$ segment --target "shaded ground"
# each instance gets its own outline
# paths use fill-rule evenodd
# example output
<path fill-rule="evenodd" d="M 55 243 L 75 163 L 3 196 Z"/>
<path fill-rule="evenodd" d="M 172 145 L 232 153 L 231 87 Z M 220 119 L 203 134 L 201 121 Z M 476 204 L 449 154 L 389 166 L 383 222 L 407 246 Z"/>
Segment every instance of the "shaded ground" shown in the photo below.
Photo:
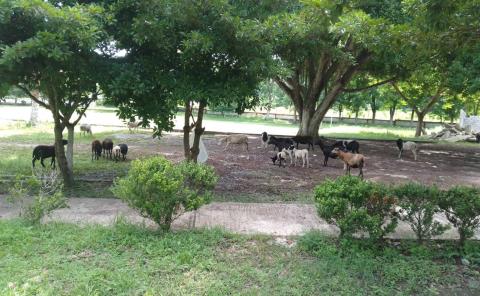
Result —
<path fill-rule="evenodd" d="M 241 147 L 233 145 L 225 152 L 217 143 L 222 135 L 206 135 L 204 139 L 209 155 L 208 163 L 214 166 L 220 177 L 219 182 L 215 190 L 216 201 L 268 202 L 272 201 L 289 202 L 312 202 L 312 189 L 326 178 L 333 178 L 344 174 L 342 161 L 330 158 L 327 168 L 323 166 L 323 155 L 318 147 L 310 155 L 311 168 L 291 167 L 282 168 L 272 165 L 270 158 L 275 154 L 272 150 L 259 148 L 259 138 L 251 136 L 249 141 L 250 151 L 246 151 Z M 378 141 L 360 141 L 360 152 L 367 157 L 364 173 L 366 179 L 389 183 L 397 183 L 413 180 L 428 184 L 436 184 L 444 188 L 459 184 L 475 185 L 480 186 L 480 145 L 430 144 L 420 144 L 420 151 L 418 161 L 414 161 L 411 153 L 406 151 L 402 160 L 397 159 L 398 152 L 394 142 Z M 115 176 L 122 176 L 128 171 L 128 163 L 115 163 L 104 159 L 91 163 L 90 158 L 90 140 L 80 137 L 75 146 L 77 168 L 75 173 L 79 188 L 75 189 L 69 196 L 102 197 L 113 197 L 109 189 Z M 162 155 L 174 161 L 180 161 L 184 158 L 181 134 L 175 133 L 165 135 L 161 140 L 151 138 L 150 134 L 142 133 L 131 134 L 124 131 L 119 131 L 98 136 L 111 136 L 115 143 L 125 143 L 129 145 L 128 161 L 154 155 Z M 9 157 L 16 157 L 24 161 L 15 166 L 13 162 L 8 166 L 2 170 L 9 173 L 21 165 L 26 173 L 30 170 L 29 154 L 37 140 L 27 140 L 20 138 L 2 144 L 0 151 L 14 151 Z M 353 168 L 353 174 L 358 174 L 357 170 Z"/>
<path fill-rule="evenodd" d="M 236 195 L 248 196 L 248 200 L 269 200 L 271 196 L 275 196 L 274 200 L 286 201 L 293 200 L 308 200 L 313 188 L 327 177 L 332 178 L 344 174 L 343 165 L 340 160 L 330 159 L 327 167 L 323 167 L 323 155 L 318 148 L 310 154 L 311 168 L 293 167 L 282 168 L 272 165 L 270 158 L 275 153 L 270 149 L 258 148 L 259 138 L 250 137 L 250 151 L 245 151 L 243 147 L 233 146 L 226 151 L 216 143 L 221 136 L 208 135 L 204 139 L 209 155 L 208 163 L 214 166 L 220 177 L 216 193 L 227 200 L 229 196 Z M 411 152 L 405 152 L 402 160 L 398 159 L 398 152 L 394 142 L 374 141 L 361 141 L 360 152 L 367 157 L 364 173 L 366 179 L 390 183 L 395 183 L 413 180 L 428 184 L 438 184 L 442 189 L 458 184 L 476 185 L 480 187 L 480 147 L 439 144 L 421 144 L 418 161 L 414 161 Z M 159 140 L 145 140 L 132 147 L 132 152 L 143 155 L 147 153 L 162 154 L 173 160 L 181 160 L 183 156 L 181 138 L 177 133 L 165 137 L 159 142 L 150 146 L 146 143 Z M 357 174 L 355 168 L 352 173 Z"/>
<path fill-rule="evenodd" d="M 220 227 L 234 233 L 245 234 L 263 234 L 279 236 L 291 236 L 300 235 L 311 230 L 318 230 L 323 234 L 329 236 L 337 236 L 339 232 L 337 227 L 329 224 L 318 216 L 314 205 L 303 204 L 265 203 L 239 203 L 224 202 L 209 204 L 198 210 L 195 216 L 193 212 L 187 212 L 177 218 L 171 226 L 175 229 L 186 229 L 192 227 L 195 219 L 195 227 L 202 228 L 211 228 Z M 50 220 L 79 224 L 94 224 L 112 225 L 119 216 L 123 217 L 132 222 L 155 226 L 152 221 L 143 218 L 135 211 L 119 200 L 100 198 L 70 198 L 68 202 L 69 208 L 56 210 L 51 216 Z M 0 197 L 0 219 L 12 218 L 18 216 L 18 207 L 7 203 L 4 197 Z M 397 239 L 414 239 L 415 237 L 408 224 L 400 221 L 396 231 L 389 237 Z M 444 239 L 458 239 L 458 233 L 453 227 L 437 238 Z M 435 219 L 443 224 L 449 224 L 445 216 L 438 214 Z M 480 239 L 480 229 L 476 230 L 474 239 Z"/>

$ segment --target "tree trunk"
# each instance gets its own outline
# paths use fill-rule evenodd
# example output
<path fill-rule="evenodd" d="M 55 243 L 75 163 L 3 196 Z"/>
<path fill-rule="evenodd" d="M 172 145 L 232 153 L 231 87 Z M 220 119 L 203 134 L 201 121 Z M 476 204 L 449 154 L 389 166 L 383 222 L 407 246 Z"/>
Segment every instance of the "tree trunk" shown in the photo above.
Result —
<path fill-rule="evenodd" d="M 74 134 L 74 126 L 72 125 L 67 125 L 67 134 L 68 140 L 66 156 L 67 162 L 69 168 L 73 173 L 73 154 Z"/>
<path fill-rule="evenodd" d="M 356 123 L 357 123 L 359 114 L 359 112 L 357 109 L 355 112 L 355 120 L 354 118 L 355 122 Z"/>
<path fill-rule="evenodd" d="M 297 123 L 298 121 L 297 111 L 295 107 L 294 108 L 294 122 Z"/>
<path fill-rule="evenodd" d="M 378 111 L 373 109 L 372 112 L 372 124 L 375 124 L 376 116 L 376 112 Z"/>
<path fill-rule="evenodd" d="M 416 110 L 412 109 L 410 122 L 410 126 L 413 126 L 413 120 L 415 112 L 415 111 Z"/>
<path fill-rule="evenodd" d="M 393 127 L 394 123 L 394 117 L 396 109 L 396 106 L 393 106 L 389 108 L 390 122 L 390 123 Z"/>
<path fill-rule="evenodd" d="M 206 107 L 206 103 L 205 101 L 201 101 L 199 105 L 196 124 L 195 125 L 195 130 L 194 141 L 191 149 L 190 150 L 191 156 L 191 160 L 196 163 L 197 163 L 197 159 L 199 154 L 199 150 L 200 138 L 203 133 L 205 129 L 206 128 L 202 128 L 203 117 L 205 108 Z"/>
<path fill-rule="evenodd" d="M 315 117 L 312 111 L 305 108 L 302 113 L 300 125 L 299 129 L 297 133 L 298 136 L 307 136 L 318 137 L 318 131 L 320 127 L 321 120 L 324 118 L 319 116 Z"/>
<path fill-rule="evenodd" d="M 56 160 L 57 164 L 60 169 L 63 178 L 64 184 L 67 188 L 73 186 L 73 171 L 69 168 L 65 154 L 65 150 L 63 144 L 63 134 L 64 126 L 60 123 L 58 119 L 55 119 L 54 129 L 55 139 L 55 148 Z"/>
<path fill-rule="evenodd" d="M 38 103 L 33 100 L 31 102 L 31 111 L 30 118 L 29 122 L 30 126 L 36 126 L 38 123 L 38 113 L 39 107 Z"/>
<path fill-rule="evenodd" d="M 340 122 L 342 120 L 342 116 L 343 108 L 341 107 L 339 107 L 339 116 L 338 117 Z"/>
<path fill-rule="evenodd" d="M 417 124 L 416 128 L 415 137 L 418 137 L 425 133 L 424 129 L 423 128 L 424 119 L 425 115 L 419 112 L 417 114 L 418 119 L 417 120 Z"/>
<path fill-rule="evenodd" d="M 186 99 L 185 104 L 184 124 L 183 131 L 183 136 L 184 154 L 185 158 L 188 162 L 191 161 L 190 146 L 190 138 L 189 140 L 191 128 L 190 124 L 191 108 L 190 101 Z"/>

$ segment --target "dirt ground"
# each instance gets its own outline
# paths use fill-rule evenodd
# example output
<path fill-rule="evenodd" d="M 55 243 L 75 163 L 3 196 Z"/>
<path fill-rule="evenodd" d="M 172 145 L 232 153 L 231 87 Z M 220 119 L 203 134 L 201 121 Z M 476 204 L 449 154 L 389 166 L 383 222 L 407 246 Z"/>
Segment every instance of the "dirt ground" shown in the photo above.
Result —
<path fill-rule="evenodd" d="M 275 154 L 272 147 L 265 149 L 260 148 L 260 138 L 253 136 L 249 138 L 249 152 L 245 151 L 244 147 L 233 145 L 227 150 L 223 150 L 224 146 L 216 145 L 221 135 L 206 135 L 204 140 L 209 156 L 207 163 L 213 165 L 221 178 L 215 190 L 217 194 L 222 195 L 242 194 L 296 196 L 310 194 L 313 188 L 326 178 L 333 178 L 344 174 L 342 161 L 335 159 L 330 159 L 327 167 L 323 167 L 323 155 L 318 146 L 310 155 L 311 168 L 289 167 L 287 162 L 286 168 L 274 166 L 269 158 Z M 457 184 L 475 185 L 480 186 L 480 146 L 464 146 L 448 144 L 420 144 L 420 151 L 418 160 L 414 161 L 412 153 L 408 151 L 404 152 L 403 159 L 398 159 L 398 150 L 394 142 L 382 141 L 360 141 L 360 152 L 366 156 L 366 166 L 364 170 L 365 179 L 389 183 L 399 183 L 411 180 L 429 184 L 436 184 L 444 189 Z M 183 150 L 181 134 L 167 134 L 160 140 L 152 139 L 144 134 L 120 134 L 116 136 L 127 143 L 134 141 L 129 146 L 130 159 L 146 155 L 161 154 L 175 161 L 183 160 Z M 352 174 L 358 174 L 358 169 L 352 169 Z"/>

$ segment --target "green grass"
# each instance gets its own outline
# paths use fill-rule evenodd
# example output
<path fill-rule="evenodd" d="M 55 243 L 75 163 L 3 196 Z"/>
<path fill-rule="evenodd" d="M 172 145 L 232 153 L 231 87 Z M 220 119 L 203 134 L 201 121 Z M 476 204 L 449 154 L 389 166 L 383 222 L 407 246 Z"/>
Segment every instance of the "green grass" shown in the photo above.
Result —
<path fill-rule="evenodd" d="M 218 230 L 186 231 L 164 234 L 120 222 L 113 227 L 89 226 L 80 227 L 73 225 L 52 223 L 39 226 L 27 226 L 15 221 L 0 221 L 0 295 L 7 295 L 435 295 L 439 292 L 449 296 L 455 288 L 464 295 L 478 293 L 474 285 L 478 280 L 478 270 L 455 266 L 453 259 L 437 258 L 416 255 L 406 256 L 392 248 L 376 252 L 360 249 L 351 252 L 339 249 L 331 240 L 310 234 L 300 241 L 300 248 L 291 249 L 275 244 L 271 237 L 234 235 Z"/>

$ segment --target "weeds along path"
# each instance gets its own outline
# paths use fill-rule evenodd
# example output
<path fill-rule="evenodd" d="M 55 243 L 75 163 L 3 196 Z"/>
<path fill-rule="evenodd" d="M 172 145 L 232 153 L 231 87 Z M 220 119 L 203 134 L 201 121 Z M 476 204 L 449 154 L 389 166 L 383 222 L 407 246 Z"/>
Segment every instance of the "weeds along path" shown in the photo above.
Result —
<path fill-rule="evenodd" d="M 314 229 L 320 231 L 328 236 L 338 236 L 338 230 L 335 226 L 328 224 L 317 216 L 315 206 L 306 204 L 258 203 L 214 203 L 204 206 L 196 212 L 196 228 L 207 228 L 220 227 L 232 232 L 242 234 L 261 234 L 277 236 L 295 236 Z M 120 217 L 134 223 L 144 224 L 150 227 L 155 227 L 154 222 L 143 218 L 121 201 L 117 199 L 91 198 L 72 198 L 68 200 L 69 208 L 57 210 L 46 221 L 55 221 L 79 224 L 94 224 L 111 225 Z M 0 219 L 15 218 L 18 214 L 18 209 L 7 203 L 4 196 L 0 196 Z M 193 212 L 182 214 L 173 224 L 173 229 L 178 230 L 192 227 Z M 407 225 L 401 222 L 391 238 L 414 238 L 414 234 Z M 457 238 L 456 230 L 452 228 L 439 238 L 446 239 L 453 239 Z M 480 229 L 477 229 L 474 238 L 480 240 Z M 443 223 L 447 223 L 445 217 L 437 216 Z"/>

